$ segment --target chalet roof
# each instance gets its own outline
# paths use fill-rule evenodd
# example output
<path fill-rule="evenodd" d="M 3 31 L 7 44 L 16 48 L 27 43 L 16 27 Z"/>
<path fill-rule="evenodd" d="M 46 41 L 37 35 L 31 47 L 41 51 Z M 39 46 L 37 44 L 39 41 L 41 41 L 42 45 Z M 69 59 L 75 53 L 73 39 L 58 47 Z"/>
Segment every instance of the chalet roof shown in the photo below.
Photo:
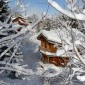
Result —
<path fill-rule="evenodd" d="M 79 40 L 80 41 L 84 41 L 85 39 L 85 35 L 76 29 L 71 28 L 73 29 L 71 30 L 70 28 L 69 30 L 65 29 L 59 29 L 47 31 L 48 30 L 43 30 L 39 33 L 38 38 L 38 40 L 41 35 L 42 35 L 50 42 L 55 44 L 56 43 L 62 43 L 62 41 L 63 41 L 68 44 L 70 45 L 72 43 L 72 39 L 71 34 L 72 33 L 72 34 L 74 37 L 74 41 Z M 72 32 L 71 32 L 71 31 L 72 31 Z"/>
<path fill-rule="evenodd" d="M 52 56 L 57 57 L 69 57 L 69 53 L 71 52 L 67 52 L 63 49 L 58 49 L 55 53 L 44 51 L 40 50 L 40 52 L 44 54 L 49 56 L 50 57 L 54 57 Z"/>
<path fill-rule="evenodd" d="M 13 23 L 16 23 L 22 26 L 27 26 L 26 20 L 25 19 L 21 17 L 18 17 L 12 20 Z"/>
<path fill-rule="evenodd" d="M 49 41 L 53 43 L 57 43 L 55 42 L 60 43 L 61 43 L 61 40 L 58 36 L 55 30 L 48 31 L 44 30 L 42 30 L 39 35 L 38 38 L 41 34 L 42 35 Z"/>
<path fill-rule="evenodd" d="M 48 41 L 56 43 L 54 44 L 56 45 L 57 41 L 59 43 L 63 43 L 60 41 L 62 41 L 66 42 L 62 45 L 65 45 L 60 49 L 56 50 L 58 51 L 54 53 L 49 52 L 45 52 L 41 50 L 40 50 L 43 54 L 48 55 L 51 57 L 51 56 L 55 56 L 56 58 L 56 56 L 65 57 L 69 54 L 67 53 L 71 51 L 69 50 L 73 50 L 73 47 L 71 34 L 71 32 L 74 40 L 74 42 L 76 45 L 76 46 L 80 47 L 78 46 L 83 46 L 85 49 L 85 42 L 84 44 L 85 39 L 85 35 L 79 31 L 75 29 L 71 29 L 73 30 L 69 29 L 69 30 L 64 29 L 60 30 L 62 29 L 59 29 L 55 30 L 49 30 L 51 31 L 42 30 L 40 34 L 39 33 L 38 37 L 41 35 L 43 35 Z"/>

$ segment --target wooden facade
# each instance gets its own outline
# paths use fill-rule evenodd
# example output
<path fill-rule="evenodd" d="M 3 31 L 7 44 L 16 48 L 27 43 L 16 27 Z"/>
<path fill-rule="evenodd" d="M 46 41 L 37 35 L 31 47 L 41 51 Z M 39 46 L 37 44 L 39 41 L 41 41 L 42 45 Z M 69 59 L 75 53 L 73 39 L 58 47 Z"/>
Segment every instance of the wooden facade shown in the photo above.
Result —
<path fill-rule="evenodd" d="M 15 18 L 12 22 L 14 23 L 14 22 L 22 26 L 27 26 L 28 25 L 25 20 L 25 19 L 21 17 L 19 17 Z"/>
<path fill-rule="evenodd" d="M 42 54 L 41 62 L 42 61 L 44 63 L 49 63 L 53 64 L 57 66 L 63 67 L 66 66 L 69 61 L 69 58 L 67 57 L 54 56 L 52 56 L 50 57 L 44 54 Z"/>
<path fill-rule="evenodd" d="M 49 43 L 47 39 L 44 37 L 43 37 L 42 33 L 38 38 L 39 41 L 40 39 L 41 43 L 40 49 L 42 49 L 42 50 L 54 53 L 57 51 L 57 47 L 54 47 L 56 46 L 52 43 Z"/>
<path fill-rule="evenodd" d="M 42 53 L 44 52 L 55 53 L 58 49 L 58 46 L 54 46 L 56 45 L 52 43 L 48 40 L 47 39 L 44 35 L 43 37 L 43 34 L 41 34 L 36 38 L 41 41 L 41 46 L 40 44 L 39 49 L 40 51 L 42 55 L 41 60 L 43 63 L 49 63 L 54 64 L 54 65 L 63 67 L 66 66 L 69 61 L 69 57 L 53 56 L 55 55 L 51 56 L 53 55 L 48 55 L 44 53 Z M 42 52 L 41 52 L 42 50 L 43 52 Z"/>

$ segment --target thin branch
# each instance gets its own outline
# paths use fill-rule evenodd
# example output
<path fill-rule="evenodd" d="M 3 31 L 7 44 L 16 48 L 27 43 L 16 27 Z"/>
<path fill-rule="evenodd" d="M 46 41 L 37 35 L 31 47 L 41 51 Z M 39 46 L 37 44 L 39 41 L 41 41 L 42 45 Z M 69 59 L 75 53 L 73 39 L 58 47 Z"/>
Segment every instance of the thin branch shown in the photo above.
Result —
<path fill-rule="evenodd" d="M 62 13 L 71 18 L 79 20 L 85 21 L 85 15 L 81 13 L 77 14 L 79 13 L 74 13 L 74 14 L 70 11 L 68 11 L 63 8 L 56 2 L 52 0 L 47 0 L 49 3 L 51 5 L 57 10 Z M 74 17 L 74 15 L 75 15 L 75 16 Z"/>

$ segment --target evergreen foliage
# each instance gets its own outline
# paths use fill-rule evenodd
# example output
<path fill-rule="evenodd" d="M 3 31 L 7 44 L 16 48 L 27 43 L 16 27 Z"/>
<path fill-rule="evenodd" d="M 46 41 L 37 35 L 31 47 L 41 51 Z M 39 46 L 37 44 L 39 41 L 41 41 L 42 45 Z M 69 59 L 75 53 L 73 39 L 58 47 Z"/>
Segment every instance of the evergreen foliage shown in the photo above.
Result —
<path fill-rule="evenodd" d="M 4 22 L 5 18 L 6 19 L 9 12 L 8 9 L 9 9 L 8 4 L 9 3 L 5 1 L 7 0 L 0 0 L 0 21 Z"/>

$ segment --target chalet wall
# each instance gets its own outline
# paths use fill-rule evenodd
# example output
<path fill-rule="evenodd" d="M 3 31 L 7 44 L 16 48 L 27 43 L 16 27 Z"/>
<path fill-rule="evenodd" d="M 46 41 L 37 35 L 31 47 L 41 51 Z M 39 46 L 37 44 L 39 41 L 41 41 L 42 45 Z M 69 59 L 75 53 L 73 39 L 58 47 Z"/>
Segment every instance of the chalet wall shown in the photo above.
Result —
<path fill-rule="evenodd" d="M 66 57 L 52 56 L 49 56 L 42 53 L 42 56 L 41 61 L 44 63 L 51 63 L 57 66 L 61 66 L 62 67 L 66 66 L 69 61 L 69 59 L 70 58 Z M 57 51 L 58 47 L 59 46 L 55 47 L 54 44 L 51 43 L 42 35 L 41 34 L 38 38 L 39 41 L 40 39 L 41 43 L 40 48 L 39 48 L 41 51 L 55 53 Z M 60 46 L 61 48 L 61 45 Z"/>
<path fill-rule="evenodd" d="M 44 63 L 51 63 L 57 66 L 61 66 L 62 67 L 66 66 L 69 61 L 69 58 L 67 57 L 60 57 L 54 56 L 56 57 L 50 57 L 46 55 L 42 54 L 41 62 L 42 61 Z"/>
<path fill-rule="evenodd" d="M 57 51 L 57 47 L 53 46 L 55 45 L 51 43 L 49 43 L 42 35 L 39 40 L 41 41 L 41 46 L 46 52 L 46 48 L 48 52 L 56 52 Z"/>

